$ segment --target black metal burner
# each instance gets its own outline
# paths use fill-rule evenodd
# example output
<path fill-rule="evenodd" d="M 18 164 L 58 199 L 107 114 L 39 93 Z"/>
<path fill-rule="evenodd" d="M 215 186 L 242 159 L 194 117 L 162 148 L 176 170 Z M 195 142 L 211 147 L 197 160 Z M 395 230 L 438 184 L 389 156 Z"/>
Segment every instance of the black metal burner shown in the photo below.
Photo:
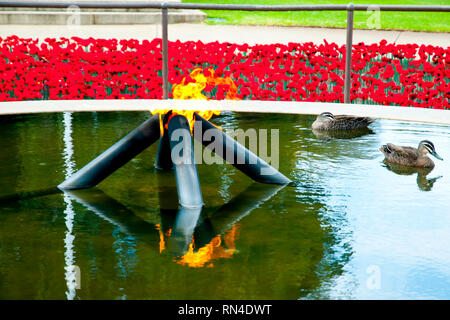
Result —
<path fill-rule="evenodd" d="M 164 124 L 164 133 L 161 138 L 160 127 L 160 114 L 156 114 L 142 124 L 58 186 L 62 190 L 71 190 L 89 188 L 95 186 L 155 142 L 160 139 L 155 166 L 160 169 L 167 169 L 174 168 L 176 180 L 178 197 L 181 206 L 185 208 L 199 208 L 203 206 L 203 202 L 195 160 L 192 136 L 188 121 L 184 115 L 166 115 L 163 120 Z M 194 132 L 193 136 L 205 146 L 211 149 L 211 141 L 203 141 L 204 132 L 209 131 L 209 135 L 220 141 L 221 148 L 212 149 L 215 153 L 257 182 L 272 184 L 285 185 L 292 181 L 228 135 L 200 116 L 195 112 Z M 172 159 L 172 154 L 177 150 L 179 154 L 179 159 Z M 177 130 L 179 139 L 172 134 Z M 168 121 L 167 130 L 165 125 Z"/>

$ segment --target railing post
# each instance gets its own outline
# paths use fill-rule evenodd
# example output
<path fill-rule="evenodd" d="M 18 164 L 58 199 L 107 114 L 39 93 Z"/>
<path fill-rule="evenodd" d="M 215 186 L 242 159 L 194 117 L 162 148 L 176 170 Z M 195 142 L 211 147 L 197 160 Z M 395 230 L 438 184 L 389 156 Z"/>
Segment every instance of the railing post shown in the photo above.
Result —
<path fill-rule="evenodd" d="M 347 18 L 346 41 L 345 67 L 344 98 L 344 103 L 350 103 L 351 79 L 351 73 L 352 51 L 353 27 L 354 5 L 353 3 L 349 3 L 347 7 Z"/>
<path fill-rule="evenodd" d="M 163 99 L 169 99 L 169 93 L 168 70 L 168 10 L 167 3 L 163 3 L 162 6 L 162 67 L 163 89 Z"/>

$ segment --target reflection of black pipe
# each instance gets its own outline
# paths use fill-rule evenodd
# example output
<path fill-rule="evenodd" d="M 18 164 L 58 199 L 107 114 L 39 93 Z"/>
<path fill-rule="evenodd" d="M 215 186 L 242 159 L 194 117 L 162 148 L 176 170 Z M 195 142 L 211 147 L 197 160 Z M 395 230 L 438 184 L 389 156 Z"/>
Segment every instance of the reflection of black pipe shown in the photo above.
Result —
<path fill-rule="evenodd" d="M 161 219 L 160 231 L 164 234 L 171 229 L 170 236 L 166 239 L 167 249 L 173 257 L 183 256 L 187 251 L 192 240 L 192 235 L 203 207 L 191 208 L 182 207 L 178 209 L 178 202 L 177 192 L 172 174 L 167 172 L 161 172 L 157 175 L 158 185 L 158 193 Z M 170 156 L 170 149 L 168 153 Z"/>
<path fill-rule="evenodd" d="M 281 190 L 285 186 L 268 186 L 255 183 L 251 185 L 244 191 L 227 203 L 222 206 L 213 214 L 211 218 L 203 219 L 196 228 L 194 234 L 194 238 L 196 243 L 196 247 L 202 247 L 211 241 L 216 236 L 223 233 L 230 228 L 231 228 L 232 224 L 236 223 L 244 217 L 251 213 L 255 209 L 271 198 Z"/>
<path fill-rule="evenodd" d="M 160 210 L 173 210 L 177 211 L 179 206 L 179 200 L 177 195 L 176 182 L 175 178 L 172 172 L 164 171 L 160 172 L 156 175 L 157 187 L 155 191 L 158 193 L 159 205 Z"/>
<path fill-rule="evenodd" d="M 279 192 L 285 186 L 269 186 L 254 183 L 243 192 L 221 207 L 212 215 L 212 218 L 205 218 L 201 208 L 181 208 L 178 212 L 173 228 L 171 237 L 168 240 L 168 248 L 173 256 L 181 256 L 186 253 L 192 240 L 192 234 L 194 237 L 196 249 L 200 248 L 211 242 L 213 238 L 231 228 L 233 224 L 237 222 L 250 213 L 259 206 Z"/>
<path fill-rule="evenodd" d="M 161 212 L 161 231 L 172 229 L 171 235 L 167 240 L 167 248 L 172 256 L 181 256 L 186 253 L 194 235 L 196 248 L 201 248 L 219 234 L 224 232 L 241 219 L 277 193 L 283 186 L 275 187 L 253 184 L 242 193 L 220 208 L 211 219 L 202 217 L 202 207 L 192 208 L 181 207 L 178 211 L 167 209 Z M 155 248 L 159 248 L 159 235 L 156 230 L 156 226 L 143 220 L 122 204 L 96 188 L 92 189 L 64 191 L 69 197 L 111 224 L 118 227 L 121 231 L 147 243 Z"/>
<path fill-rule="evenodd" d="M 107 195 L 102 191 L 96 188 L 86 190 L 77 190 L 63 191 L 72 199 L 97 215 L 106 221 L 119 228 L 121 232 L 135 237 L 146 242 L 155 248 L 159 248 L 159 243 L 160 239 L 155 225 L 147 222 L 135 215 L 132 211 L 116 200 Z M 178 211 L 174 210 L 164 210 L 164 215 L 161 211 L 162 224 L 159 228 L 163 233 L 172 227 L 172 232 L 170 237 L 167 241 L 168 249 L 174 256 L 181 256 L 186 253 L 192 240 L 192 236 L 201 212 L 202 208 L 189 208 L 181 207 Z M 164 220 L 170 219 L 164 223 Z"/>
<path fill-rule="evenodd" d="M 189 124 L 185 116 L 179 115 L 175 115 L 170 120 L 168 126 L 168 133 L 170 138 L 171 156 L 175 169 L 175 173 L 177 184 L 178 197 L 181 205 L 185 207 L 201 207 L 203 203 L 199 180 L 195 162 L 193 143 L 189 125 Z"/>
<path fill-rule="evenodd" d="M 214 214 L 210 220 L 216 233 L 222 233 L 232 224 L 237 222 L 247 215 L 252 211 L 271 198 L 281 190 L 285 186 L 269 186 L 256 184 L 252 184 L 244 191 L 227 203 L 218 209 Z"/>
<path fill-rule="evenodd" d="M 78 190 L 64 191 L 69 197 L 111 224 L 117 226 L 120 230 L 122 232 L 129 235 L 135 236 L 156 247 L 158 247 L 159 241 L 159 236 L 155 225 L 147 222 L 135 215 L 132 211 L 116 200 L 107 195 L 103 191 L 96 189 L 82 190 Z"/>
<path fill-rule="evenodd" d="M 173 164 L 171 158 L 170 146 L 169 135 L 167 129 L 164 128 L 164 133 L 159 142 L 156 159 L 155 165 L 157 169 L 165 170 L 173 168 Z M 163 121 L 164 127 L 167 122 L 168 116 L 172 113 L 170 112 L 166 114 L 165 115 Z"/>
<path fill-rule="evenodd" d="M 190 243 L 192 242 L 192 237 L 193 235 L 202 211 L 202 207 L 190 208 L 181 207 L 176 217 L 173 227 L 171 236 L 168 240 L 168 248 L 172 256 L 182 256 L 188 251 Z"/>
<path fill-rule="evenodd" d="M 194 137 L 207 147 L 211 148 L 211 142 L 202 140 L 206 130 L 213 130 L 209 132 L 212 137 L 221 141 L 223 148 L 215 148 L 214 151 L 225 160 L 257 182 L 272 184 L 278 184 L 282 185 L 290 183 L 292 181 L 289 179 L 252 152 L 243 146 L 231 137 L 197 114 L 195 113 L 196 124 L 200 122 L 202 126 L 194 125 L 194 130 L 201 126 L 201 136 L 197 133 L 194 132 Z M 233 158 L 229 159 L 231 155 Z"/>
<path fill-rule="evenodd" d="M 25 200 L 37 197 L 45 196 L 54 194 L 61 193 L 61 190 L 55 187 L 51 188 L 42 190 L 32 191 L 23 192 L 15 194 L 3 196 L 0 197 L 0 204 L 19 201 L 20 200 Z"/>
<path fill-rule="evenodd" d="M 121 167 L 160 138 L 159 116 L 157 113 L 149 119 L 96 158 L 89 163 L 72 176 L 58 186 L 59 189 L 69 190 L 87 188 L 95 186 L 115 171 Z"/>
<path fill-rule="evenodd" d="M 158 188 L 157 187 L 159 201 L 159 205 L 161 218 L 160 230 L 164 234 L 171 229 L 175 222 L 178 210 L 179 202 L 177 194 L 175 179 L 172 172 L 160 172 L 156 175 Z"/>

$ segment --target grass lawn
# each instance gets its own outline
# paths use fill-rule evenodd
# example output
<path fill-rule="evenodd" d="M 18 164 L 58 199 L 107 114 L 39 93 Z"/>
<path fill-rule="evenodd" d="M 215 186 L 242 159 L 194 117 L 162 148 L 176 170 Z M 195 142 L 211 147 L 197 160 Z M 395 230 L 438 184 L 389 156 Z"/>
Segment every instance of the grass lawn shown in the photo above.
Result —
<path fill-rule="evenodd" d="M 305 12 L 256 12 L 234 11 L 226 11 L 206 10 L 207 18 L 206 23 L 211 24 L 261 25 L 306 26 L 335 27 L 344 28 L 346 25 L 346 12 L 329 11 Z M 382 29 L 450 32 L 450 13 L 414 12 L 381 12 L 380 19 Z M 350 2 L 357 4 L 368 4 L 427 5 L 450 5 L 450 0 L 363 0 L 280 0 L 282 1 L 273 0 L 181 0 L 186 3 L 206 3 L 229 4 L 252 4 L 275 5 L 302 4 L 347 4 Z M 368 25 L 369 17 L 372 13 L 357 11 L 354 17 L 354 27 L 360 29 L 372 29 Z"/>

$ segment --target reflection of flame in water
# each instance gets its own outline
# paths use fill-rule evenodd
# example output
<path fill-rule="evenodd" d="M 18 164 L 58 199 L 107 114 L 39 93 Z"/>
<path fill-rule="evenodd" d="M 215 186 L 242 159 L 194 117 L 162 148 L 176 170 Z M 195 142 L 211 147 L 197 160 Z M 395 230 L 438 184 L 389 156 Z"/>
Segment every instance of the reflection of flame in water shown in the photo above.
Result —
<path fill-rule="evenodd" d="M 215 237 L 206 245 L 194 252 L 194 245 L 195 241 L 194 236 L 189 246 L 188 252 L 181 257 L 174 260 L 179 264 L 186 265 L 190 267 L 198 268 L 203 267 L 213 267 L 214 265 L 210 260 L 222 258 L 230 258 L 236 252 L 235 245 L 235 238 L 237 235 L 238 229 L 236 224 L 233 228 L 227 231 L 223 235 L 223 239 L 221 233 Z M 160 224 L 156 224 L 156 228 L 159 232 L 160 237 L 159 248 L 161 254 L 166 248 L 166 243 L 164 239 L 165 236 L 170 237 L 172 229 L 170 229 L 164 234 L 160 228 Z"/>
<path fill-rule="evenodd" d="M 223 94 L 226 99 L 233 100 L 237 100 L 237 87 L 230 77 L 220 78 L 215 75 L 213 69 L 205 69 L 202 73 L 202 68 L 197 68 L 192 71 L 188 77 L 183 78 L 180 84 L 173 85 L 173 99 L 187 99 L 206 100 L 210 99 L 201 92 L 206 89 L 211 90 L 217 86 L 218 93 L 217 95 L 219 99 L 222 97 L 222 90 L 226 92 Z M 183 115 L 188 119 L 191 131 L 193 131 L 194 123 L 194 113 L 197 112 L 202 117 L 208 120 L 214 115 L 220 115 L 220 110 L 215 110 L 197 111 L 193 110 L 155 109 L 150 111 L 154 114 L 159 112 L 161 136 L 163 134 L 164 130 L 163 126 L 162 115 L 172 111 L 171 117 L 177 114 Z"/>
<path fill-rule="evenodd" d="M 225 258 L 230 258 L 236 252 L 235 245 L 235 237 L 237 232 L 237 228 L 236 224 L 233 228 L 224 233 L 222 242 L 222 235 L 220 234 L 215 237 L 206 245 L 201 248 L 199 248 L 197 252 L 194 252 L 194 238 L 189 247 L 188 252 L 176 261 L 179 264 L 186 265 L 190 267 L 198 268 L 203 267 L 212 267 L 215 265 L 210 261 L 214 259 Z M 223 243 L 226 246 L 222 246 Z"/>
<path fill-rule="evenodd" d="M 165 234 L 162 232 L 160 224 L 156 224 L 156 229 L 158 230 L 160 238 L 159 247 L 159 251 L 160 253 L 165 250 L 166 246 L 164 238 L 164 236 L 166 236 L 170 237 L 172 229 L 168 229 L 170 230 L 166 231 L 166 234 Z"/>

